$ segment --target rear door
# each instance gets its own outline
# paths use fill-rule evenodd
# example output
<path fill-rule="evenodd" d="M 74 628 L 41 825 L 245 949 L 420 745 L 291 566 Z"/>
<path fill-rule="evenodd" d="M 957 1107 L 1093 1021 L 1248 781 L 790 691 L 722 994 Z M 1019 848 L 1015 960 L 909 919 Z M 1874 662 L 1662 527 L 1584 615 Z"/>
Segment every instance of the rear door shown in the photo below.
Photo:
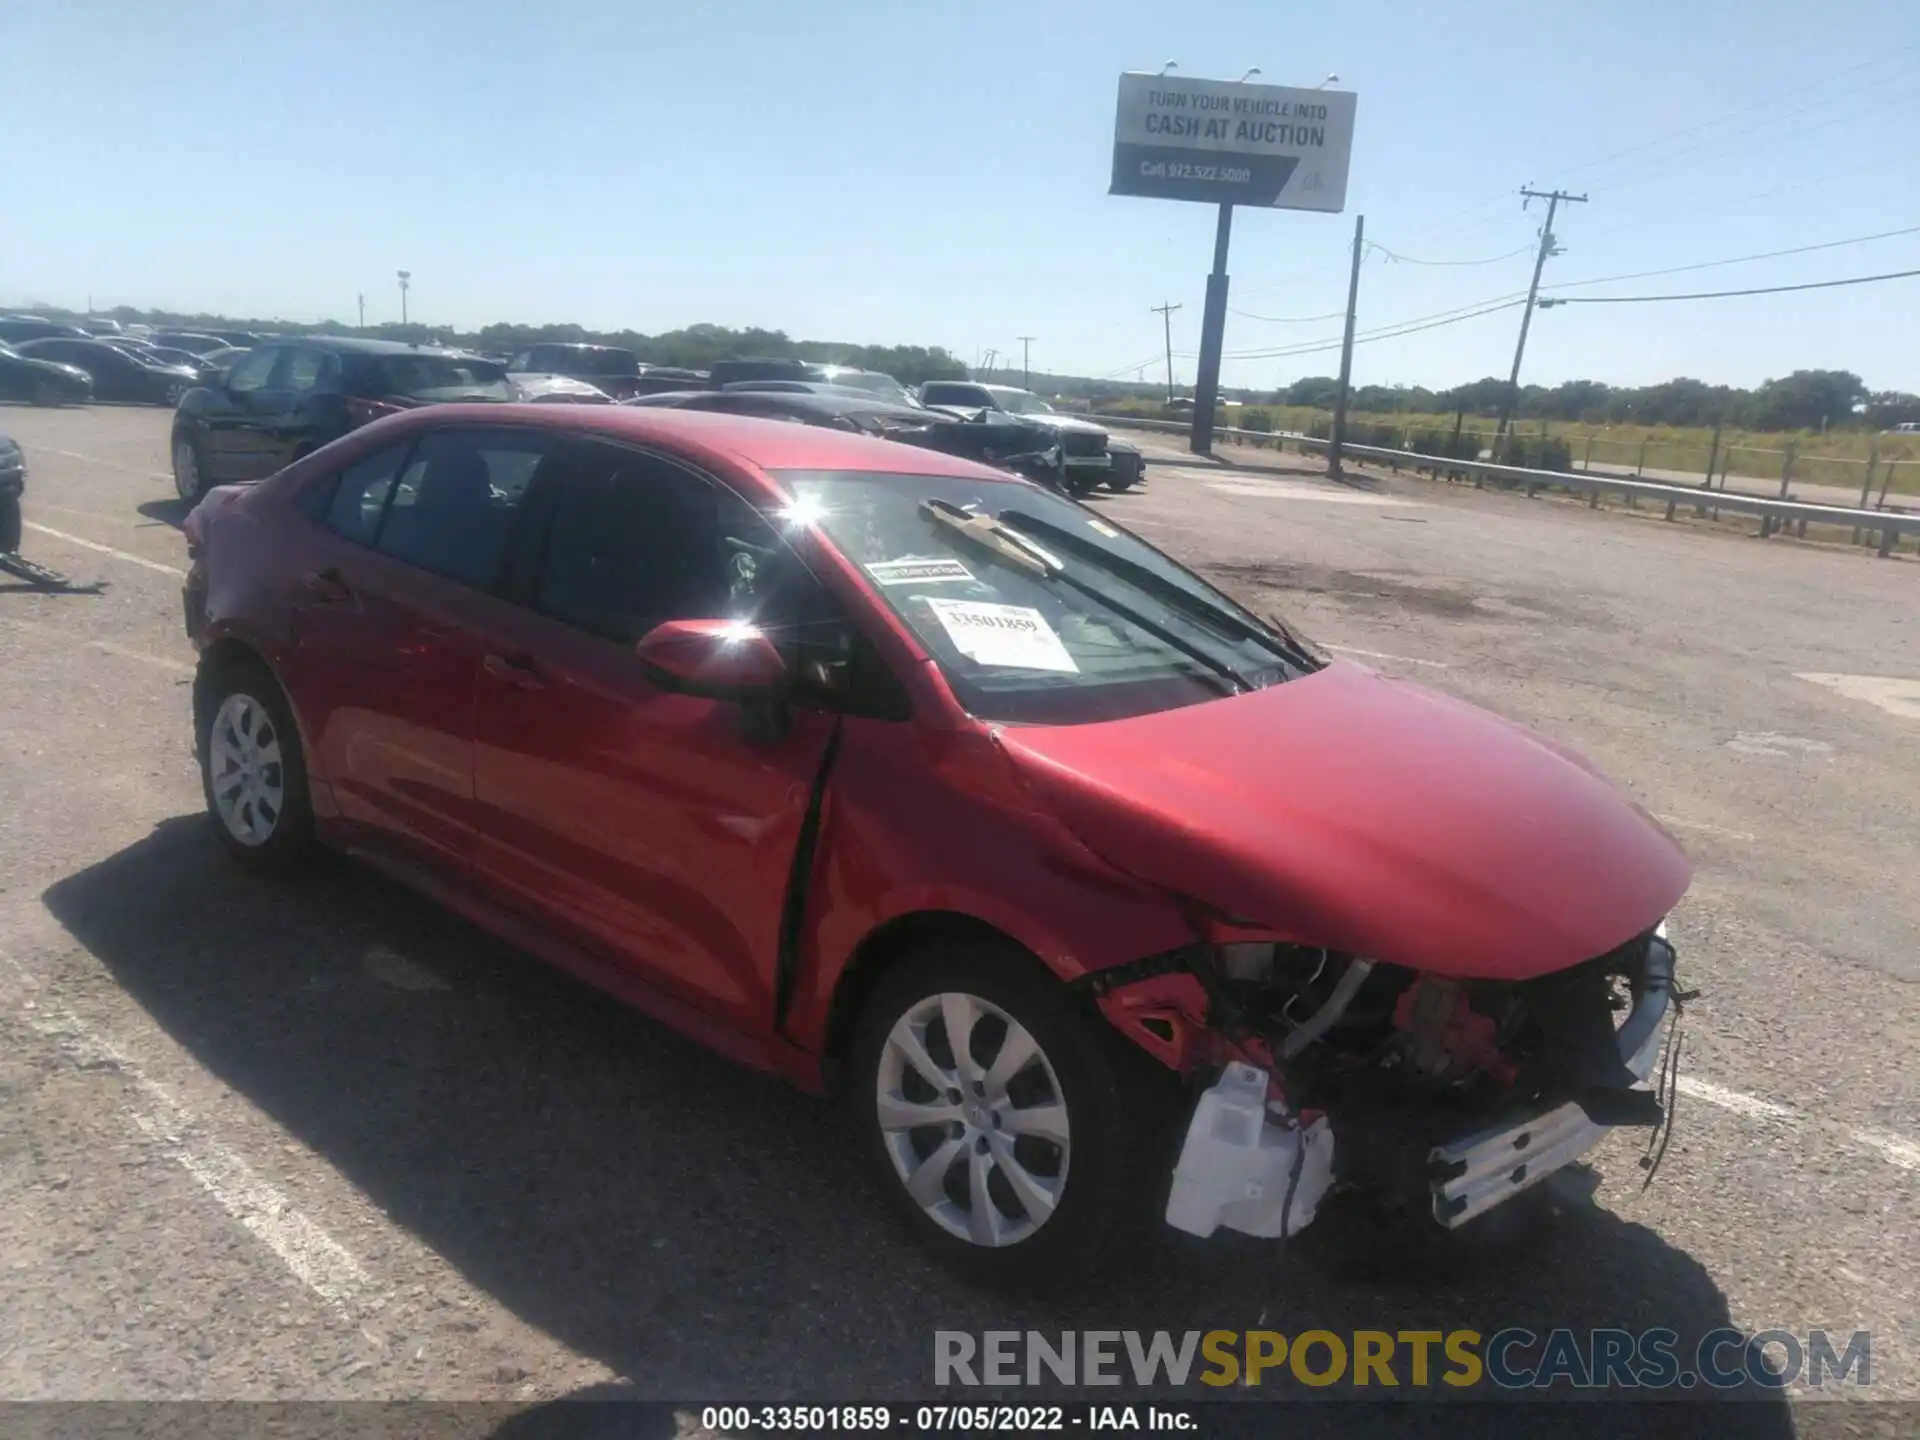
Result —
<path fill-rule="evenodd" d="M 839 644 L 838 613 L 768 521 L 718 481 L 662 455 L 582 441 L 544 471 L 528 516 L 520 608 L 482 661 L 476 719 L 477 871 L 557 931 L 656 987 L 739 1029 L 764 1032 L 772 1022 L 782 910 L 793 865 L 837 722 L 833 713 L 798 703 L 786 728 L 756 726 L 741 705 L 664 691 L 645 678 L 634 645 L 652 626 L 672 618 L 755 617 L 789 652 L 789 663 L 804 674 L 810 646 Z"/>
<path fill-rule="evenodd" d="M 266 385 L 251 397 L 261 445 L 256 463 L 261 467 L 258 479 L 275 472 L 306 451 L 334 436 L 321 433 L 314 410 L 317 398 L 337 388 L 341 364 L 334 354 L 309 346 L 297 345 L 284 347 Z"/>
<path fill-rule="evenodd" d="M 529 482 L 550 442 L 543 430 L 469 425 L 430 430 L 415 444 L 381 450 L 344 470 L 329 492 L 312 496 L 308 513 L 321 519 L 302 569 L 286 683 L 309 730 L 309 742 L 337 816 L 352 843 L 442 871 L 465 871 L 472 847 L 472 711 L 484 642 L 507 606 L 495 593 Z"/>

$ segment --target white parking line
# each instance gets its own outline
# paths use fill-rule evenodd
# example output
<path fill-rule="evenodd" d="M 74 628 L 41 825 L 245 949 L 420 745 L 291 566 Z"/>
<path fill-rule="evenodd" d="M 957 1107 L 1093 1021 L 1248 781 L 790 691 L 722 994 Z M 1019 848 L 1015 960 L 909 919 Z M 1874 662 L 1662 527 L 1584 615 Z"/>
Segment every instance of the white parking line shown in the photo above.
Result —
<path fill-rule="evenodd" d="M 1322 642 L 1321 648 L 1340 653 L 1430 668 L 1451 668 L 1450 663 L 1396 655 L 1348 646 Z"/>
<path fill-rule="evenodd" d="M 187 572 L 181 569 L 33 522 L 23 522 L 25 528 L 156 572 L 183 579 Z"/>
<path fill-rule="evenodd" d="M 1718 836 L 1731 839 L 1750 842 L 1757 838 L 1753 833 L 1719 827 L 1710 823 L 1691 821 L 1668 815 L 1658 815 L 1654 817 L 1663 824 L 1673 828 L 1679 828 Z"/>
<path fill-rule="evenodd" d="M 1910 1171 L 1920 1170 L 1920 1145 L 1892 1133 L 1870 1128 L 1852 1128 L 1826 1122 L 1799 1110 L 1737 1091 L 1700 1078 L 1683 1074 L 1677 1079 L 1677 1087 L 1681 1093 L 1751 1120 L 1798 1125 L 1810 1122 L 1827 1128 L 1859 1146 L 1873 1151 L 1889 1163 Z"/>
<path fill-rule="evenodd" d="M 373 1283 L 353 1256 L 236 1153 L 207 1134 L 205 1125 L 113 1041 L 93 1031 L 70 1012 L 55 1010 L 28 1016 L 30 1027 L 54 1040 L 76 1064 L 113 1067 L 130 1085 L 139 1098 L 129 1104 L 133 1123 L 172 1160 L 188 1173 L 231 1217 L 265 1244 L 297 1279 L 325 1301 L 345 1305 L 360 1297 Z"/>

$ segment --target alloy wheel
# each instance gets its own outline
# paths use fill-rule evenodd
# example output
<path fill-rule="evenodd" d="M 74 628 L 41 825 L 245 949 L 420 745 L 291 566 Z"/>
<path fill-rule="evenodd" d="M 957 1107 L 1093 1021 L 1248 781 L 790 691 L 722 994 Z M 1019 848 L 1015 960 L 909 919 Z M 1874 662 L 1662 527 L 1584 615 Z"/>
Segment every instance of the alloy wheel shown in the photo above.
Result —
<path fill-rule="evenodd" d="M 286 807 L 286 775 L 280 735 L 266 706 L 249 694 L 237 692 L 226 696 L 214 717 L 209 740 L 209 787 L 217 815 L 235 840 L 248 847 L 264 846 L 272 837 Z"/>
<path fill-rule="evenodd" d="M 1068 1107 L 1056 1069 L 1031 1032 L 1000 1007 L 967 992 L 945 992 L 920 998 L 897 1019 L 883 1045 L 876 1077 L 877 1119 L 898 1180 L 930 1219 L 954 1236 L 979 1246 L 999 1248 L 1027 1241 L 1049 1220 L 1064 1193 L 1072 1148 Z"/>

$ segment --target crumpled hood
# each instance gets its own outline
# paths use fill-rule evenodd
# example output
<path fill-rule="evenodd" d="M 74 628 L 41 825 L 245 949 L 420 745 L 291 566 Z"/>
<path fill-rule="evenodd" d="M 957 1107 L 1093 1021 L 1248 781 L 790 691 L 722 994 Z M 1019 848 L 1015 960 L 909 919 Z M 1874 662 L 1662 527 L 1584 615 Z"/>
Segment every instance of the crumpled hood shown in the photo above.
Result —
<path fill-rule="evenodd" d="M 996 736 L 1030 790 L 1094 852 L 1137 877 L 1307 942 L 1450 976 L 1519 979 L 1558 970 L 1606 952 L 1655 926 L 1687 890 L 1691 867 L 1672 837 L 1583 760 L 1517 725 L 1459 701 L 1342 661 L 1311 675 L 1249 694 L 1127 720 L 1077 726 L 1000 728 Z"/>
<path fill-rule="evenodd" d="M 1068 430 L 1080 433 L 1106 433 L 1105 427 L 1100 424 L 1057 412 L 1044 413 L 1022 413 L 1019 418 L 1030 423 L 1042 424 L 1060 430 Z"/>

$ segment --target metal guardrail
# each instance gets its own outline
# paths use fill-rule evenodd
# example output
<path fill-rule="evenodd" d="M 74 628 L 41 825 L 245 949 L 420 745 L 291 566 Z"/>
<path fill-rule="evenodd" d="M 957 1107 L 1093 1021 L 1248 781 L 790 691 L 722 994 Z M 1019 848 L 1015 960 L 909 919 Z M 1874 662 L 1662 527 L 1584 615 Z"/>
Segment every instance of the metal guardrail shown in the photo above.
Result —
<path fill-rule="evenodd" d="M 1444 471 L 1526 486 L 1532 491 L 1551 487 L 1586 493 L 1596 508 L 1602 495 L 1612 493 L 1667 501 L 1667 518 L 1672 520 L 1679 505 L 1757 515 L 1762 518 L 1762 539 L 1774 532 L 1784 520 L 1835 525 L 1879 532 L 1878 556 L 1889 557 L 1901 534 L 1920 534 L 1920 513 L 1826 505 L 1591 472 L 1544 471 L 1475 460 L 1453 459 L 1378 447 L 1343 444 L 1342 455 L 1358 460 L 1370 460 L 1394 466 Z M 1331 442 L 1295 433 L 1215 427 L 1216 437 L 1265 441 L 1287 441 L 1303 451 L 1326 452 Z M 1189 423 L 1096 413 L 1091 418 L 1110 425 L 1181 434 L 1189 433 Z"/>

